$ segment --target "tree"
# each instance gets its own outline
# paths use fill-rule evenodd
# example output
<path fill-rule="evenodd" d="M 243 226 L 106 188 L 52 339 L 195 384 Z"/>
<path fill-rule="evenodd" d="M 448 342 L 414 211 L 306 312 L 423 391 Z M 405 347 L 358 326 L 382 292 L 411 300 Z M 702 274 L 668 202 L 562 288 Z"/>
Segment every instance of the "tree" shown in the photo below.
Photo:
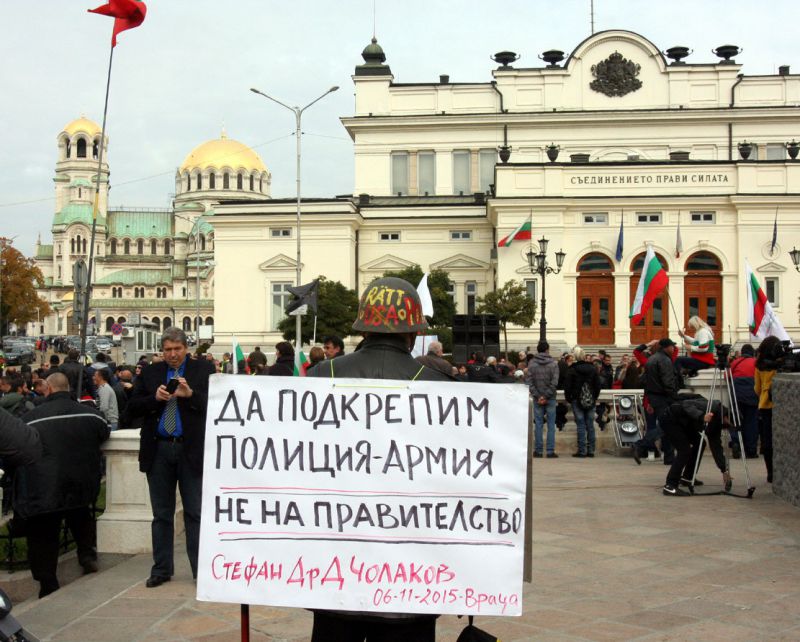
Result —
<path fill-rule="evenodd" d="M 352 334 L 352 325 L 356 318 L 358 310 L 358 297 L 355 291 L 347 288 L 340 281 L 330 281 L 320 275 L 320 280 L 317 299 L 318 304 L 316 335 L 318 339 L 325 336 L 334 335 L 344 338 Z M 284 339 L 290 341 L 295 339 L 296 325 L 295 316 L 288 316 L 277 325 Z M 303 343 L 310 343 L 314 332 L 314 319 L 313 312 L 309 310 L 302 320 L 301 335 Z"/>
<path fill-rule="evenodd" d="M 52 312 L 48 303 L 37 295 L 36 287 L 44 287 L 44 278 L 40 270 L 32 259 L 26 257 L 3 239 L 0 240 L 0 334 L 5 335 L 8 331 L 8 324 L 12 323 L 19 327 L 39 318 L 44 318 Z"/>
<path fill-rule="evenodd" d="M 503 332 L 506 354 L 508 354 L 507 327 L 509 323 L 522 327 L 530 327 L 534 320 L 536 312 L 536 304 L 527 294 L 525 285 L 519 281 L 511 280 L 504 284 L 502 288 L 488 293 L 483 297 L 479 297 L 477 310 L 478 314 L 492 314 L 496 316 Z"/>
<path fill-rule="evenodd" d="M 431 326 L 441 326 L 452 327 L 453 319 L 455 312 L 455 303 L 449 293 L 451 284 L 448 273 L 443 270 L 432 270 L 428 276 L 428 283 L 434 310 Z M 383 274 L 384 277 L 396 277 L 406 280 L 416 288 L 422 279 L 424 272 L 418 264 L 399 271 L 388 271 Z"/>

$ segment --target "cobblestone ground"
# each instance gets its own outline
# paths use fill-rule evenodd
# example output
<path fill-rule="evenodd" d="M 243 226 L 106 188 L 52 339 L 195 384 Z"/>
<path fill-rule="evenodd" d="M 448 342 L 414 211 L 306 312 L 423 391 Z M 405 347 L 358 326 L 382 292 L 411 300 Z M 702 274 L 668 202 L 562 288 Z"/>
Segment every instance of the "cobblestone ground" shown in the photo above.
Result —
<path fill-rule="evenodd" d="M 518 618 L 478 618 L 476 623 L 506 642 L 537 640 L 717 640 L 800 640 L 800 511 L 771 495 L 761 461 L 750 460 L 757 488 L 752 500 L 721 496 L 674 498 L 660 495 L 666 468 L 657 462 L 636 467 L 632 460 L 607 456 L 590 459 L 563 458 L 534 460 L 535 497 L 534 522 L 535 581 L 524 590 L 524 614 Z M 139 555 L 96 575 L 84 577 L 43 600 L 31 600 L 15 608 L 15 616 L 44 641 L 141 641 L 164 642 L 190 640 L 239 641 L 238 605 L 197 602 L 183 553 L 175 580 L 154 590 L 143 587 L 151 563 L 148 555 Z M 251 617 L 253 642 L 308 641 L 312 615 L 303 610 L 253 607 Z M 464 622 L 451 616 L 439 619 L 438 640 L 454 642 Z M 701 471 L 706 491 L 719 490 L 717 472 L 708 465 Z M 744 488 L 741 470 L 733 461 L 735 485 Z"/>

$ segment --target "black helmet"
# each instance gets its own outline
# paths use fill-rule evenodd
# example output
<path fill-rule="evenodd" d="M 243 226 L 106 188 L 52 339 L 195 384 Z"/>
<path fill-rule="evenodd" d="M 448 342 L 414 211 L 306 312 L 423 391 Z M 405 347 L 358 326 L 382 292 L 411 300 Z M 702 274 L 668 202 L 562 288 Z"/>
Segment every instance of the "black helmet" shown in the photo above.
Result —
<path fill-rule="evenodd" d="M 426 330 L 428 326 L 422 311 L 421 303 L 416 289 L 408 281 L 395 277 L 382 277 L 369 284 L 361 296 L 357 318 L 353 325 L 355 331 L 362 332 L 394 334 L 399 333 L 415 333 Z"/>

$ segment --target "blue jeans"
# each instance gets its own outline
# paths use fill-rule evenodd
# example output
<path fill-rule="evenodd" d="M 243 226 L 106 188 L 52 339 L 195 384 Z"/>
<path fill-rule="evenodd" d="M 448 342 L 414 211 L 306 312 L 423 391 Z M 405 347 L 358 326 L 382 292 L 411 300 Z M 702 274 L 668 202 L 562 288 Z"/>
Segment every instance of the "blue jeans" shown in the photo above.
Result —
<path fill-rule="evenodd" d="M 154 563 L 151 572 L 152 576 L 171 577 L 174 573 L 173 553 L 174 539 L 174 522 L 176 506 L 176 485 L 180 491 L 182 499 L 187 552 L 193 576 L 197 576 L 201 505 L 202 476 L 192 471 L 182 452 L 183 444 L 164 441 L 158 441 L 155 455 L 150 470 L 146 472 L 153 515 L 151 530 Z"/>
<path fill-rule="evenodd" d="M 595 437 L 594 416 L 595 412 L 594 408 L 586 410 L 582 408 L 578 402 L 572 401 L 572 409 L 577 427 L 578 448 L 578 452 L 582 454 L 590 453 L 594 453 L 595 449 Z M 587 442 L 587 435 L 588 437 L 588 445 Z"/>
<path fill-rule="evenodd" d="M 556 407 L 557 403 L 555 398 L 547 400 L 546 405 L 540 405 L 534 400 L 535 440 L 535 452 L 542 453 L 543 449 L 543 427 L 545 410 L 547 417 L 547 454 L 555 452 L 555 423 Z"/>

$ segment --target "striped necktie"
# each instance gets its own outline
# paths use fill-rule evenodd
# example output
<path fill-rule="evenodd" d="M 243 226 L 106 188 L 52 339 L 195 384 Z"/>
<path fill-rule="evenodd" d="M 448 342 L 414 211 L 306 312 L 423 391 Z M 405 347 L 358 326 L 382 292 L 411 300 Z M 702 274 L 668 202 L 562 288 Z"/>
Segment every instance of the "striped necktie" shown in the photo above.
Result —
<path fill-rule="evenodd" d="M 167 403 L 164 413 L 164 430 L 168 435 L 172 435 L 175 431 L 177 427 L 177 415 L 178 411 L 177 402 L 177 397 L 172 397 Z"/>

